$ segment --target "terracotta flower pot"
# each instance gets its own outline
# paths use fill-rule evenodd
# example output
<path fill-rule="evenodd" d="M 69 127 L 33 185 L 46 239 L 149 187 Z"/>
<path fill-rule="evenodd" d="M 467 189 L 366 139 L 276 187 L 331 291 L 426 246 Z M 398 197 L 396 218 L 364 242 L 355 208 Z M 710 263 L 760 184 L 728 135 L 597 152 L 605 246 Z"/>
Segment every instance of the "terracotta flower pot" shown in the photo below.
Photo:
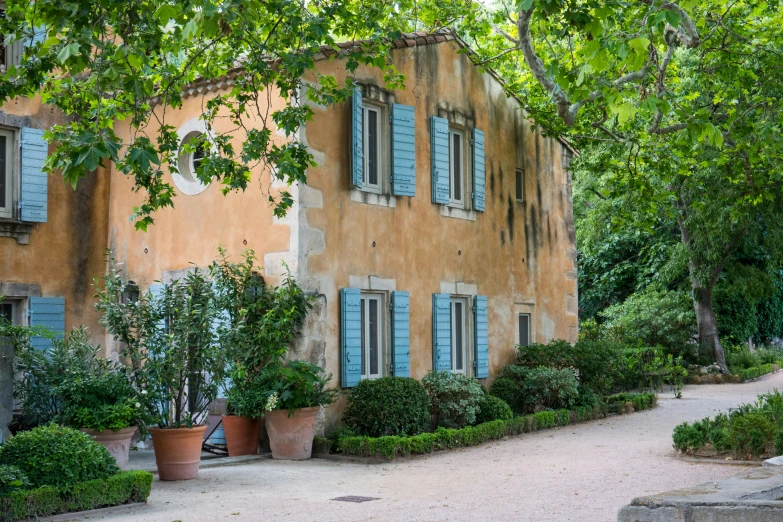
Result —
<path fill-rule="evenodd" d="M 229 457 L 245 455 L 253 455 L 257 454 L 258 448 L 258 440 L 262 419 L 245 417 L 233 415 L 223 415 L 222 420 Z"/>
<path fill-rule="evenodd" d="M 290 418 L 287 410 L 278 410 L 267 412 L 264 416 L 273 458 L 287 460 L 301 460 L 310 459 L 312 452 L 312 444 L 314 433 L 316 417 L 320 407 L 300 408 Z"/>
<path fill-rule="evenodd" d="M 160 480 L 168 481 L 173 480 L 188 480 L 197 478 L 200 464 L 202 442 L 207 425 L 199 425 L 192 428 L 150 428 L 158 472 Z"/>
<path fill-rule="evenodd" d="M 97 431 L 88 429 L 81 430 L 95 439 L 95 441 L 104 446 L 114 458 L 118 466 L 121 470 L 125 470 L 129 459 L 129 451 L 132 438 L 137 429 L 136 425 L 116 431 L 108 430 Z"/>

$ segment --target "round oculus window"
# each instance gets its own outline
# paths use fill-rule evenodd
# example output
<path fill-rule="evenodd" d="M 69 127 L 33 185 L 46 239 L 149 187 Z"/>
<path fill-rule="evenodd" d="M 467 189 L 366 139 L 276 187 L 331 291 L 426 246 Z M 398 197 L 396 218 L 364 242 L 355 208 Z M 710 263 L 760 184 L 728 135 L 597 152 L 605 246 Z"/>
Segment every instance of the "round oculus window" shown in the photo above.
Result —
<path fill-rule="evenodd" d="M 197 177 L 197 171 L 205 156 L 204 144 L 200 140 L 202 139 L 203 133 L 199 131 L 194 131 L 188 133 L 182 138 L 178 160 L 178 167 L 179 173 L 173 176 L 175 184 L 181 191 L 187 195 L 194 195 L 203 191 L 209 185 L 204 183 Z"/>

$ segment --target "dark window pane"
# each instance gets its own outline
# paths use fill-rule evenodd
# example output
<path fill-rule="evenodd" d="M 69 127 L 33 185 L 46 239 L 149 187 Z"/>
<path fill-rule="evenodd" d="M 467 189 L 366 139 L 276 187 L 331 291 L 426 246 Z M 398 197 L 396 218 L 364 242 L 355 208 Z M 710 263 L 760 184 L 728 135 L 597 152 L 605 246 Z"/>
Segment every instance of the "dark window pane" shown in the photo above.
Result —
<path fill-rule="evenodd" d="M 463 360 L 463 304 L 459 302 L 454 304 L 455 340 L 456 351 L 455 358 L 455 370 L 462 370 L 464 365 Z"/>
<path fill-rule="evenodd" d="M 5 208 L 9 206 L 9 202 L 7 200 L 8 185 L 9 181 L 6 165 L 6 136 L 0 136 L 0 208 Z"/>
<path fill-rule="evenodd" d="M 367 134 L 369 143 L 368 144 L 368 183 L 371 185 L 378 185 L 378 112 L 370 110 L 368 113 L 368 127 Z"/>
<path fill-rule="evenodd" d="M 518 169 L 516 172 L 516 198 L 519 202 L 524 200 L 524 189 L 523 182 L 524 178 L 522 170 Z"/>
<path fill-rule="evenodd" d="M 366 320 L 365 299 L 361 299 L 361 311 L 360 309 L 361 317 L 361 370 L 363 377 L 365 374 L 365 358 L 366 342 L 366 338 L 365 334 L 366 330 L 365 324 Z"/>
<path fill-rule="evenodd" d="M 454 178 L 453 181 L 454 192 L 453 192 L 455 200 L 462 200 L 461 173 L 461 136 L 457 134 L 453 134 L 453 140 L 452 157 Z"/>
<path fill-rule="evenodd" d="M 519 344 L 522 346 L 528 346 L 530 342 L 529 333 L 529 315 L 525 314 L 519 314 Z"/>
<path fill-rule="evenodd" d="M 370 375 L 377 375 L 379 363 L 378 359 L 378 331 L 379 327 L 378 322 L 378 300 L 373 299 L 369 301 L 369 323 L 370 345 L 369 349 L 370 365 Z"/>
<path fill-rule="evenodd" d="M 6 322 L 13 323 L 13 306 L 9 303 L 2 303 L 0 306 L 0 324 Z"/>

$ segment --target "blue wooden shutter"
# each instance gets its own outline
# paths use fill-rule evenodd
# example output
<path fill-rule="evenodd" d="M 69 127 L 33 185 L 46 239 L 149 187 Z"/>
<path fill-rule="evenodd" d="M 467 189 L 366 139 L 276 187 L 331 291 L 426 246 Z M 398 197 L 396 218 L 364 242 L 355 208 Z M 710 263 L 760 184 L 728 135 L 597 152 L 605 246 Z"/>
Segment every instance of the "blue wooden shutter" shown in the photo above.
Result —
<path fill-rule="evenodd" d="M 46 328 L 58 339 L 64 338 L 65 328 L 65 302 L 64 298 L 56 297 L 31 297 L 29 301 L 29 325 Z M 52 346 L 52 339 L 41 336 L 35 336 L 31 338 L 31 344 L 35 349 L 46 350 Z"/>
<path fill-rule="evenodd" d="M 393 359 L 392 363 L 393 375 L 399 377 L 410 377 L 410 327 L 409 310 L 410 308 L 408 292 L 399 291 L 395 291 L 391 293 L 392 315 L 392 349 Z"/>
<path fill-rule="evenodd" d="M 24 127 L 21 131 L 21 184 L 20 217 L 22 221 L 33 222 L 47 222 L 47 206 L 48 178 L 43 169 L 48 153 L 48 145 L 43 136 L 43 130 Z"/>
<path fill-rule="evenodd" d="M 361 353 L 361 293 L 359 289 L 343 288 L 341 292 L 341 357 L 342 387 L 347 388 L 355 387 L 362 378 Z"/>
<path fill-rule="evenodd" d="M 474 307 L 475 357 L 474 362 L 476 378 L 487 378 L 489 374 L 488 318 L 488 298 L 485 296 L 475 296 L 474 301 Z"/>
<path fill-rule="evenodd" d="M 359 188 L 363 188 L 363 164 L 364 160 L 363 145 L 363 108 L 361 88 L 357 86 L 353 93 L 352 100 L 351 132 L 352 148 L 352 160 L 351 181 L 352 185 Z"/>
<path fill-rule="evenodd" d="M 473 128 L 473 151 L 472 155 L 473 159 L 473 206 L 475 210 L 481 211 L 485 210 L 486 173 L 485 160 L 484 133 L 480 130 Z"/>
<path fill-rule="evenodd" d="M 449 294 L 433 294 L 433 371 L 451 371 L 451 329 L 450 298 Z"/>
<path fill-rule="evenodd" d="M 393 104 L 391 121 L 392 141 L 392 182 L 393 194 L 397 196 L 415 196 L 416 190 L 416 161 L 415 138 L 415 114 L 414 107 L 400 104 Z"/>
<path fill-rule="evenodd" d="M 433 116 L 431 119 L 431 151 L 432 173 L 432 203 L 449 204 L 450 184 L 449 155 L 449 133 L 448 122 L 446 119 Z"/>

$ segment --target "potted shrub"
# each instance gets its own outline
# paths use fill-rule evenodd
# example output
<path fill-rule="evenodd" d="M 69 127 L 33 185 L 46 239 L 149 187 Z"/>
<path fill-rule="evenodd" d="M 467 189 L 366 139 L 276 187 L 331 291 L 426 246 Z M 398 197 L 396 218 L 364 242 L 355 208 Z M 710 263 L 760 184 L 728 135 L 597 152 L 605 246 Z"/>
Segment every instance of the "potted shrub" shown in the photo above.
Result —
<path fill-rule="evenodd" d="M 121 368 L 114 367 L 107 362 L 105 371 L 90 375 L 77 376 L 63 383 L 56 388 L 56 393 L 60 400 L 61 413 L 57 418 L 59 423 L 85 432 L 106 448 L 115 460 L 119 468 L 123 470 L 127 467 L 131 439 L 139 427 L 144 431 L 146 414 L 136 392 L 127 379 Z"/>
<path fill-rule="evenodd" d="M 229 388 L 226 399 L 226 414 L 222 416 L 222 420 L 226 441 L 227 449 L 229 456 L 253 455 L 257 453 L 259 436 L 263 415 L 267 405 L 269 394 L 259 379 L 248 378 L 246 368 L 238 367 L 231 373 L 231 380 L 232 384 Z"/>
<path fill-rule="evenodd" d="M 104 279 L 106 286 L 99 294 L 98 309 L 103 312 L 103 324 L 118 341 L 122 341 L 122 354 L 126 359 L 137 389 L 148 391 L 146 405 L 158 424 L 150 428 L 160 480 L 183 480 L 197 478 L 208 407 L 217 396 L 225 371 L 225 355 L 218 341 L 217 325 L 220 317 L 213 284 L 200 270 L 194 269 L 184 278 L 165 286 L 155 298 L 149 291 L 134 301 L 125 300 L 125 288 L 116 269 L 111 262 L 109 272 Z"/>
<path fill-rule="evenodd" d="M 265 418 L 265 423 L 269 436 L 273 459 L 302 460 L 311 458 L 316 417 L 321 407 L 333 402 L 338 392 L 326 387 L 332 375 L 324 376 L 322 368 L 305 361 L 291 361 L 285 364 L 268 367 L 263 377 L 268 386 L 269 396 Z"/>
<path fill-rule="evenodd" d="M 226 401 L 227 414 L 223 416 L 223 427 L 230 456 L 256 453 L 261 420 L 268 396 L 261 378 L 267 367 L 281 363 L 291 344 L 298 334 L 308 312 L 312 308 L 310 296 L 306 295 L 288 271 L 280 287 L 269 287 L 258 274 L 253 250 L 244 251 L 242 262 L 236 263 L 229 261 L 226 250 L 218 248 L 219 258 L 210 267 L 222 313 L 222 319 L 218 328 L 222 346 L 226 349 L 233 368 Z"/>

